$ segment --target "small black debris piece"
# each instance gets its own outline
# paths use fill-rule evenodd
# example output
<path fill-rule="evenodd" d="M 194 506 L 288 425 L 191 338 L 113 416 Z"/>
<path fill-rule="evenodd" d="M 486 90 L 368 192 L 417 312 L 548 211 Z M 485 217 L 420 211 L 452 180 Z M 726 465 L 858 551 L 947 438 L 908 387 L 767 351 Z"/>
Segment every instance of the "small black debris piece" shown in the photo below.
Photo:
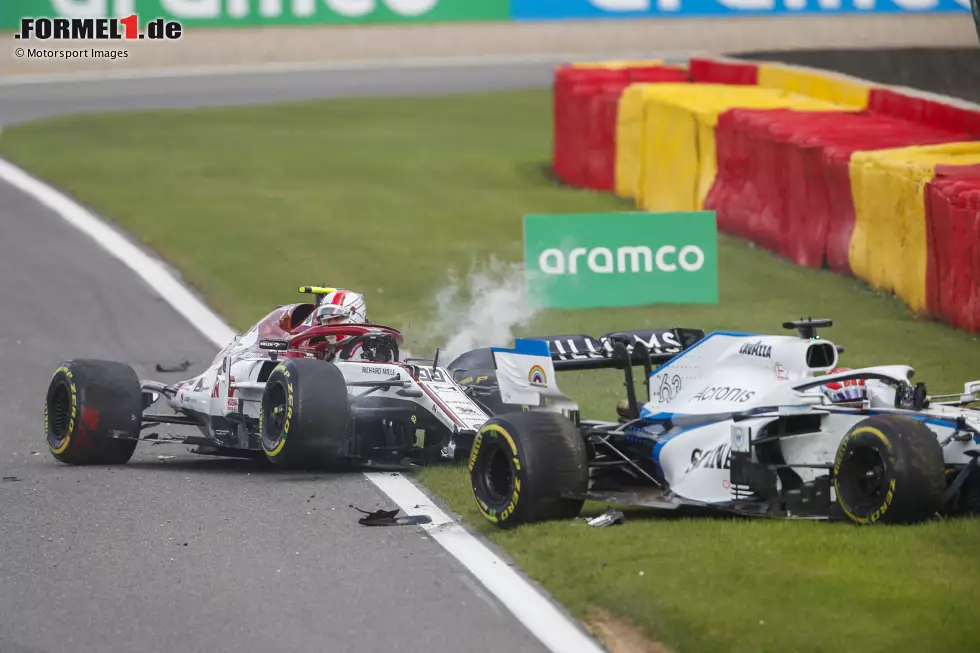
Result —
<path fill-rule="evenodd" d="M 356 510 L 366 515 L 358 520 L 361 525 L 370 526 L 400 526 L 424 524 L 431 522 L 431 518 L 425 515 L 398 517 L 397 516 L 400 511 L 397 509 L 388 511 L 384 510 L 380 510 L 372 512 L 362 510 L 351 505 Z"/>
<path fill-rule="evenodd" d="M 162 373 L 174 373 L 187 371 L 192 364 L 190 361 L 186 360 L 176 365 L 163 365 L 159 363 L 156 364 L 156 371 Z"/>

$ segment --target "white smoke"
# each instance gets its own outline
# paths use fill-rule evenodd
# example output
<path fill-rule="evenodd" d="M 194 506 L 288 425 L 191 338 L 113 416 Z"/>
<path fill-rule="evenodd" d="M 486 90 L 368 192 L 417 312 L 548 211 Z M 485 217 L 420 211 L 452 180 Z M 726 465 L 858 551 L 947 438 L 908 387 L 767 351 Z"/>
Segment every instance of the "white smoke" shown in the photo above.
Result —
<path fill-rule="evenodd" d="M 539 311 L 525 302 L 523 264 L 503 262 L 492 256 L 486 264 L 472 266 L 464 280 L 450 270 L 448 281 L 434 296 L 435 318 L 427 330 L 443 349 L 440 359 L 440 364 L 447 364 L 466 351 L 476 348 L 490 346 L 511 346 L 515 328 L 527 325 Z"/>

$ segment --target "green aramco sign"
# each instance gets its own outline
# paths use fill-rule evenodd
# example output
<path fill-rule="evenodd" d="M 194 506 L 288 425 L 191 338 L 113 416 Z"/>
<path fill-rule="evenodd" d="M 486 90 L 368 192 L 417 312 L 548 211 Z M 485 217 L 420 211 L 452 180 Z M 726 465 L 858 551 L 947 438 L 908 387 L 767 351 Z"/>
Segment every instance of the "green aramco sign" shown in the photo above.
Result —
<path fill-rule="evenodd" d="M 661 213 L 626 212 L 607 214 L 530 215 L 524 218 L 524 235 L 526 290 L 529 303 L 545 308 L 590 308 L 635 306 L 670 303 L 684 304 L 699 303 L 713 304 L 718 302 L 717 235 L 714 212 Z"/>

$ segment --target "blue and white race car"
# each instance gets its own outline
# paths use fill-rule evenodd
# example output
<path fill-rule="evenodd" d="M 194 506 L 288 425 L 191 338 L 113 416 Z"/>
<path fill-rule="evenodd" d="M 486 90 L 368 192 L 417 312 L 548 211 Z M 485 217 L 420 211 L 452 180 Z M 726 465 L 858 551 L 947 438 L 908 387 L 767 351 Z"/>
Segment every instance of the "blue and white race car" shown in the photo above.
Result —
<path fill-rule="evenodd" d="M 485 519 L 499 527 L 577 516 L 586 499 L 665 509 L 791 518 L 844 519 L 860 524 L 920 522 L 936 515 L 980 511 L 980 411 L 966 406 L 978 400 L 980 380 L 966 383 L 961 393 L 929 396 L 923 383 L 912 384 L 913 368 L 902 364 L 855 369 L 838 368 L 839 347 L 816 335 L 816 329 L 833 325 L 828 319 L 784 323 L 800 335 L 767 335 L 675 329 L 613 333 L 598 339 L 580 335 L 518 340 L 514 349 L 490 348 L 468 352 L 448 366 L 466 392 L 493 416 L 477 433 L 468 463 L 475 499 Z M 555 370 L 622 368 L 628 396 L 620 405 L 618 422 L 581 420 L 577 404 L 558 389 Z M 632 367 L 644 365 L 647 400 L 640 406 L 634 389 Z"/>

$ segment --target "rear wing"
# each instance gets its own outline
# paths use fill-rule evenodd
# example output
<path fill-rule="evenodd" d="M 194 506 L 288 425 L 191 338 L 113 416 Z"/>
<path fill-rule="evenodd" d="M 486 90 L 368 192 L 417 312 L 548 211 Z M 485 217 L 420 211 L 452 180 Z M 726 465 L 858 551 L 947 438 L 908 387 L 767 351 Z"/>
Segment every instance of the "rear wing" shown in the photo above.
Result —
<path fill-rule="evenodd" d="M 468 352 L 452 363 L 449 369 L 456 367 L 462 372 L 466 367 L 476 365 L 496 371 L 496 379 L 503 403 L 539 407 L 543 409 L 563 413 L 578 423 L 578 405 L 558 388 L 556 373 L 563 370 L 584 370 L 614 368 L 623 370 L 630 418 L 639 418 L 640 409 L 634 385 L 632 366 L 643 365 L 645 386 L 649 397 L 652 366 L 663 364 L 706 337 L 703 330 L 675 328 L 671 329 L 613 332 L 597 338 L 581 334 L 522 339 L 518 338 L 513 349 L 494 347 Z"/>
<path fill-rule="evenodd" d="M 588 370 L 614 368 L 619 369 L 625 366 L 621 349 L 614 346 L 620 343 L 624 345 L 631 365 L 659 365 L 665 363 L 681 352 L 689 348 L 706 336 L 705 331 L 698 329 L 673 328 L 669 329 L 653 329 L 610 332 L 598 338 L 583 334 L 574 334 L 527 338 L 529 340 L 541 340 L 547 342 L 555 371 Z"/>

